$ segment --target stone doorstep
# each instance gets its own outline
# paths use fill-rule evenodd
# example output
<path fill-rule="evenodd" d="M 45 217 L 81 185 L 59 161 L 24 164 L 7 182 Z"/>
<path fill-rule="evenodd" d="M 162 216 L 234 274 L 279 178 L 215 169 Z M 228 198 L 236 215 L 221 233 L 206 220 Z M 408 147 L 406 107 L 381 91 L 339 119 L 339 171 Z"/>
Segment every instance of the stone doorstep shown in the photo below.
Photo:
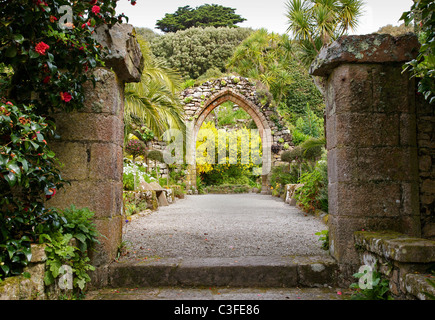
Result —
<path fill-rule="evenodd" d="M 124 261 L 112 263 L 109 267 L 109 286 L 114 287 L 145 287 L 168 286 L 197 286 L 264 287 L 313 287 L 336 286 L 338 267 L 334 259 L 328 256 L 309 256 L 281 257 L 253 256 L 251 257 L 240 257 L 222 258 L 218 257 L 196 258 L 158 258 L 148 257 L 138 261 Z"/>

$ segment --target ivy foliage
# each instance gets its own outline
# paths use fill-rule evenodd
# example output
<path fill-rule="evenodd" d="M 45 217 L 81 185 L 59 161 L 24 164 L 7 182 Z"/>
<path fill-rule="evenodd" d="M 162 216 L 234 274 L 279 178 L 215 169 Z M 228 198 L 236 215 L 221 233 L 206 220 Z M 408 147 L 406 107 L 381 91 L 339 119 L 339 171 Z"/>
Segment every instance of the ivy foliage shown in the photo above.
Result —
<path fill-rule="evenodd" d="M 157 28 L 166 33 L 169 32 L 174 32 L 188 29 L 192 27 L 235 27 L 235 25 L 246 20 L 246 19 L 235 13 L 235 9 L 215 4 L 205 4 L 195 8 L 195 9 L 189 6 L 179 7 L 176 12 L 171 14 L 167 13 L 164 18 L 157 21 Z"/>
<path fill-rule="evenodd" d="M 172 69 L 179 71 L 185 77 L 195 79 L 206 73 L 207 70 L 215 68 L 225 73 L 227 59 L 232 56 L 235 47 L 241 43 L 252 31 L 251 29 L 222 27 L 216 28 L 214 27 L 198 28 L 192 28 L 174 33 L 169 33 L 153 39 L 151 42 L 151 48 L 154 55 L 158 58 L 164 59 Z"/>

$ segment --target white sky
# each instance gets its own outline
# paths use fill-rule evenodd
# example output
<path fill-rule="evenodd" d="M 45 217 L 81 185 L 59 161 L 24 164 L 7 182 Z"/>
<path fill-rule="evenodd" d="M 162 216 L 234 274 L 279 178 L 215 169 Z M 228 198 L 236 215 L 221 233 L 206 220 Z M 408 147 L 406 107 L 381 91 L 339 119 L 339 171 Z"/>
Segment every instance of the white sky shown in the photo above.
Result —
<path fill-rule="evenodd" d="M 205 4 L 217 4 L 228 7 L 235 8 L 235 13 L 248 20 L 237 25 L 243 27 L 252 27 L 253 29 L 266 28 L 269 32 L 285 33 L 287 28 L 287 20 L 285 16 L 287 0 L 177 0 L 137 0 L 136 6 L 132 6 L 128 0 L 119 0 L 117 7 L 117 13 L 123 13 L 129 17 L 129 23 L 138 27 L 146 27 L 158 32 L 160 31 L 154 28 L 156 21 L 162 19 L 166 13 L 173 13 L 180 7 L 188 5 L 193 8 Z M 404 11 L 408 11 L 412 5 L 413 0 L 364 0 L 365 3 L 364 14 L 360 21 L 360 25 L 354 34 L 365 34 L 375 32 L 381 27 L 389 24 L 396 25 L 400 25 L 399 19 Z"/>

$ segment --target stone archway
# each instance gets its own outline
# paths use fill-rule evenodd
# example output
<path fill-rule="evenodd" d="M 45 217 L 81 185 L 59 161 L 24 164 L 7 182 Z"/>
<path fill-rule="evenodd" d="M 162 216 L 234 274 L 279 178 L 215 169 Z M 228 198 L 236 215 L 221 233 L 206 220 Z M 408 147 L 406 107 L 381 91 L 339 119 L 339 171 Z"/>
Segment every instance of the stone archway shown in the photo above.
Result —
<path fill-rule="evenodd" d="M 251 117 L 258 129 L 262 142 L 262 193 L 266 193 L 269 190 L 268 185 L 268 175 L 272 167 L 280 162 L 280 156 L 283 151 L 293 145 L 290 132 L 284 125 L 281 118 L 274 108 L 270 105 L 270 93 L 265 90 L 258 89 L 256 83 L 246 78 L 233 76 L 230 76 L 204 82 L 202 85 L 184 90 L 180 95 L 183 103 L 186 116 L 187 127 L 190 128 L 187 139 L 192 141 L 186 150 L 189 165 L 188 172 L 188 182 L 189 186 L 196 186 L 196 163 L 195 158 L 196 154 L 195 150 L 196 140 L 199 130 L 207 117 L 214 109 L 226 101 L 230 101 L 245 110 Z"/>

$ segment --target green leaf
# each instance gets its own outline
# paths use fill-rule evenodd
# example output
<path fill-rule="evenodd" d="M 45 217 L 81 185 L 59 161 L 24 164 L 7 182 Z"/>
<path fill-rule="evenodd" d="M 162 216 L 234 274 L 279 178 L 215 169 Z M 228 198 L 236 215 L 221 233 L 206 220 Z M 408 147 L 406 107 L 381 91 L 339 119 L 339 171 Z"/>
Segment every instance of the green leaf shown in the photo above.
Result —
<path fill-rule="evenodd" d="M 40 146 L 36 143 L 32 141 L 30 141 L 31 144 L 36 151 L 39 147 Z"/>
<path fill-rule="evenodd" d="M 52 275 L 49 271 L 47 271 L 45 272 L 44 281 L 45 285 L 50 285 L 54 283 L 54 279 Z"/>
<path fill-rule="evenodd" d="M 0 265 L 0 267 L 3 271 L 5 274 L 5 275 L 9 275 L 8 274 L 10 270 L 9 266 L 5 264 L 4 265 Z"/>
<path fill-rule="evenodd" d="M 24 35 L 18 34 L 14 35 L 13 36 L 14 41 L 20 44 L 26 39 L 22 36 Z"/>
<path fill-rule="evenodd" d="M 15 57 L 17 53 L 17 50 L 15 46 L 11 46 L 6 50 L 5 55 L 6 57 L 11 58 Z"/>
<path fill-rule="evenodd" d="M 81 233 L 78 233 L 73 236 L 81 242 L 84 243 L 86 242 L 86 237 L 85 235 Z"/>
<path fill-rule="evenodd" d="M 13 187 L 17 181 L 17 179 L 16 175 L 11 172 L 9 174 L 4 176 L 4 178 L 8 183 L 10 187 Z"/>
<path fill-rule="evenodd" d="M 29 56 L 31 59 L 38 58 L 40 56 L 38 52 L 37 54 L 37 52 L 33 50 L 29 50 Z"/>
<path fill-rule="evenodd" d="M 28 272 L 23 272 L 23 274 L 22 274 L 24 278 L 29 279 L 31 278 L 31 274 Z"/>
<path fill-rule="evenodd" d="M 15 161 L 11 162 L 10 162 L 5 166 L 11 170 L 13 170 L 17 176 L 20 176 L 21 172 L 20 168 Z"/>
<path fill-rule="evenodd" d="M 43 135 L 38 133 L 35 135 L 37 136 L 37 140 L 40 142 L 42 142 L 44 139 Z"/>
<path fill-rule="evenodd" d="M 24 171 L 28 171 L 28 164 L 27 160 L 24 159 L 20 160 L 20 161 L 22 165 L 22 167 Z"/>

